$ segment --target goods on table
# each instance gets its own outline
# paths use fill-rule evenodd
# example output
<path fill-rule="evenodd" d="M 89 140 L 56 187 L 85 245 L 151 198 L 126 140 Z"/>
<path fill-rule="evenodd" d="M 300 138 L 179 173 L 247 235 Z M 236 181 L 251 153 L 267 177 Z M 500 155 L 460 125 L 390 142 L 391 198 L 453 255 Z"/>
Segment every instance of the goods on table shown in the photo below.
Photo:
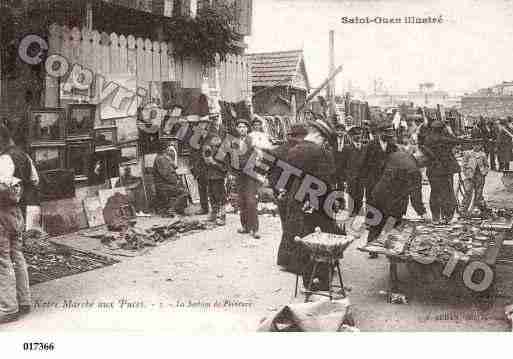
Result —
<path fill-rule="evenodd" d="M 411 259 L 424 263 L 439 262 L 446 264 L 455 253 L 463 262 L 483 258 L 488 247 L 494 240 L 494 236 L 498 234 L 492 222 L 486 222 L 482 225 L 481 221 L 469 220 L 463 220 L 451 225 L 437 225 L 430 223 L 420 223 L 405 221 L 401 227 L 381 236 L 375 241 L 360 250 L 371 251 L 404 260 Z M 508 222 L 504 220 L 504 226 L 508 226 Z"/>

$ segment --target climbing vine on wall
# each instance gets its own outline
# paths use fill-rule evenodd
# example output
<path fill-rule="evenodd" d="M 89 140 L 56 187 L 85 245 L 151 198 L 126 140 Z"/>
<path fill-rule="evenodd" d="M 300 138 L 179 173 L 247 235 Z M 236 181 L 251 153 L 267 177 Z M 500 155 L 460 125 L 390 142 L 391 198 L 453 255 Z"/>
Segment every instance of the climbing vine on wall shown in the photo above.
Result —
<path fill-rule="evenodd" d="M 185 58 L 198 58 L 205 65 L 213 65 L 215 62 L 216 54 L 219 54 L 221 60 L 224 60 L 227 54 L 235 52 L 237 48 L 232 44 L 238 38 L 233 28 L 234 12 L 229 6 L 217 6 L 214 8 L 208 6 L 201 9 L 195 18 L 181 16 L 175 17 L 169 21 L 164 28 L 166 37 L 171 41 L 175 53 L 178 57 Z"/>

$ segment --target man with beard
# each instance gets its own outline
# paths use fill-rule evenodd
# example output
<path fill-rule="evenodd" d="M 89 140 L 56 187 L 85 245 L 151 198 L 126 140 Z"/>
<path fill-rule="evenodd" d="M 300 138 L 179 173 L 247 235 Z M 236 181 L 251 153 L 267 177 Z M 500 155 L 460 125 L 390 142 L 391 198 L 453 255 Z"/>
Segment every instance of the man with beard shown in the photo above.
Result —
<path fill-rule="evenodd" d="M 360 173 L 360 180 L 364 182 L 366 198 L 366 203 L 370 203 L 372 200 L 372 195 L 374 187 L 382 176 L 388 156 L 398 150 L 396 145 L 395 132 L 394 128 L 386 123 L 382 123 L 377 127 L 376 134 L 376 138 L 367 145 L 365 156 L 362 165 Z M 373 259 L 379 256 L 375 253 L 370 253 L 369 257 Z"/>
<path fill-rule="evenodd" d="M 287 210 L 281 249 L 284 254 L 280 261 L 285 268 L 289 271 L 302 274 L 305 286 L 311 275 L 312 269 L 308 254 L 300 252 L 295 244 L 294 240 L 296 236 L 303 237 L 313 232 L 317 226 L 324 232 L 333 233 L 338 233 L 334 218 L 324 211 L 324 200 L 334 187 L 335 179 L 335 166 L 332 149 L 327 145 L 335 138 L 335 133 L 331 126 L 319 119 L 308 122 L 309 128 L 305 139 L 289 150 L 287 157 L 287 163 L 322 182 L 327 186 L 326 191 L 324 195 L 318 197 L 318 203 L 309 203 L 307 196 L 303 201 L 299 201 L 296 197 L 304 179 L 303 177 L 291 177 L 292 181 L 286 188 L 286 202 Z M 325 290 L 328 286 L 328 266 L 319 267 L 316 289 Z"/>

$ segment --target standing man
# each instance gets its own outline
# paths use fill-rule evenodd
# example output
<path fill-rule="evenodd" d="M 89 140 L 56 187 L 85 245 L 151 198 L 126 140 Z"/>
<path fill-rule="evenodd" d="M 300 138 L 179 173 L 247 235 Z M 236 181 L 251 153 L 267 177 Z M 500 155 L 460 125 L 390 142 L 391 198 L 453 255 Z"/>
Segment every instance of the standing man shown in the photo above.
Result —
<path fill-rule="evenodd" d="M 20 207 L 21 201 L 29 202 L 33 200 L 31 190 L 35 194 L 37 173 L 28 155 L 14 146 L 8 129 L 4 126 L 0 126 L 0 253 L 0 324 L 16 320 L 21 315 L 31 311 L 31 299 L 29 287 L 29 280 L 27 266 L 22 250 L 22 233 L 24 229 L 24 220 Z M 25 186 L 28 193 L 21 195 Z"/>
<path fill-rule="evenodd" d="M 317 226 L 324 232 L 333 233 L 338 233 L 334 218 L 324 211 L 324 200 L 334 187 L 335 183 L 335 166 L 332 149 L 327 146 L 335 137 L 335 132 L 331 126 L 322 120 L 308 121 L 309 129 L 305 139 L 288 151 L 287 162 L 304 173 L 307 173 L 326 184 L 326 195 L 319 197 L 318 208 L 313 208 L 309 202 L 307 197 L 301 202 L 295 197 L 302 184 L 302 178 L 294 177 L 287 189 L 286 196 L 287 210 L 284 235 L 280 247 L 284 253 L 281 262 L 286 269 L 303 275 L 303 281 L 306 286 L 312 271 L 312 267 L 308 257 L 304 253 L 300 253 L 294 241 L 295 236 L 303 237 L 313 232 Z M 319 289 L 325 290 L 328 286 L 328 270 L 327 266 L 320 269 L 318 278 Z"/>
<path fill-rule="evenodd" d="M 457 204 L 456 197 L 455 197 L 453 180 L 454 174 L 460 172 L 460 167 L 453 153 L 453 148 L 462 141 L 453 136 L 449 135 L 442 122 L 437 120 L 432 123 L 430 132 L 425 140 L 425 146 L 432 157 L 427 169 L 427 176 L 431 186 L 430 201 L 430 205 L 432 216 L 434 222 L 441 222 L 446 224 L 452 220 Z"/>
<path fill-rule="evenodd" d="M 395 138 L 395 131 L 392 125 L 383 122 L 377 126 L 375 139 L 370 142 L 367 146 L 363 162 L 360 173 L 360 178 L 364 183 L 366 199 L 366 203 L 372 203 L 372 195 L 374 187 L 381 178 L 384 170 L 387 157 L 398 150 Z M 370 253 L 369 258 L 374 259 L 378 257 L 377 253 Z"/>
<path fill-rule="evenodd" d="M 508 121 L 505 119 L 501 119 L 498 125 L 497 146 L 497 154 L 499 165 L 499 171 L 509 171 L 513 148 L 513 140 L 512 142 L 513 135 L 508 127 Z"/>
<path fill-rule="evenodd" d="M 206 175 L 208 182 L 208 192 L 211 208 L 211 212 L 208 218 L 209 221 L 214 222 L 220 226 L 224 226 L 226 223 L 226 214 L 225 210 L 226 196 L 226 184 L 225 182 L 228 170 L 228 163 L 224 162 L 215 161 L 214 157 L 222 142 L 222 135 L 223 130 L 218 122 L 215 116 L 212 119 L 212 124 L 202 147 L 202 154 L 203 160 L 206 166 Z"/>
<path fill-rule="evenodd" d="M 366 148 L 362 144 L 362 128 L 356 126 L 349 129 L 348 133 L 350 140 L 344 147 L 342 151 L 342 163 L 336 165 L 344 169 L 344 176 L 343 180 L 346 182 L 347 190 L 349 197 L 349 210 L 351 211 L 350 216 L 357 216 L 362 207 L 365 188 L 360 176 L 366 155 Z M 339 179 L 340 182 L 343 179 Z"/>
<path fill-rule="evenodd" d="M 248 136 L 249 128 L 249 122 L 244 119 L 239 119 L 236 124 L 236 127 L 239 137 L 236 143 L 240 153 L 239 160 L 239 168 L 240 172 L 237 178 L 238 202 L 239 202 L 240 218 L 242 228 L 238 230 L 238 233 L 249 233 L 255 239 L 261 238 L 258 233 L 259 227 L 257 208 L 257 199 L 258 181 L 243 173 L 244 166 L 250 157 L 253 149 L 250 137 Z"/>
<path fill-rule="evenodd" d="M 200 215 L 204 215 L 209 213 L 209 193 L 207 173 L 207 169 L 202 154 L 201 147 L 204 143 L 200 143 L 200 149 L 191 148 L 191 172 L 198 184 L 198 190 L 200 198 L 200 205 L 201 207 L 199 211 L 194 214 Z M 208 117 L 202 117 L 198 122 L 198 126 L 208 126 L 209 124 Z M 203 138 L 199 141 L 204 142 Z"/>

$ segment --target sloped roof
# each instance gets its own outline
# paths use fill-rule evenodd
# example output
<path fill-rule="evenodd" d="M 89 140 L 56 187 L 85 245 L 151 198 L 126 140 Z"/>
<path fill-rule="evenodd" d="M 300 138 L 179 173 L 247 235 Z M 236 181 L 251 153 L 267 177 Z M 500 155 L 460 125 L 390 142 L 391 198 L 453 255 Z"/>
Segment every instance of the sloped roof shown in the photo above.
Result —
<path fill-rule="evenodd" d="M 298 73 L 302 73 L 305 79 L 307 91 L 310 87 L 304 63 L 302 50 L 293 50 L 289 51 L 261 53 L 246 54 L 247 59 L 250 64 L 252 73 L 252 86 L 275 86 L 275 85 L 295 87 L 294 82 Z"/>

